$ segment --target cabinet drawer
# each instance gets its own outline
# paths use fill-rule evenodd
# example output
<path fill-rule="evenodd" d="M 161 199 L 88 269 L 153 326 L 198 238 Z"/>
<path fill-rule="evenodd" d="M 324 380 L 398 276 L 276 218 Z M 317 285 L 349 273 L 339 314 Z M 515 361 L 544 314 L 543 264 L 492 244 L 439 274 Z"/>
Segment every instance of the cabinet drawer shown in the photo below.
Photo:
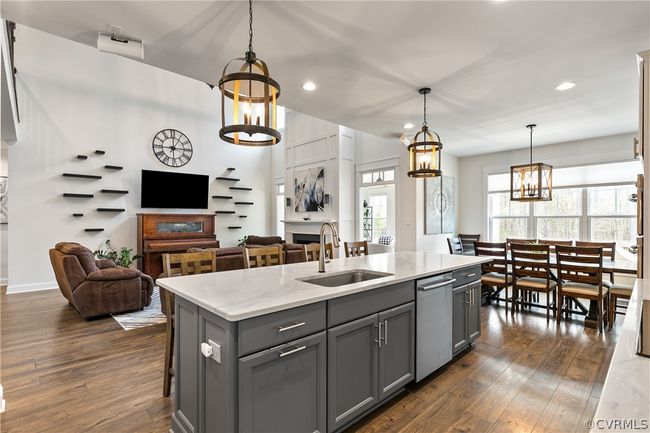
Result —
<path fill-rule="evenodd" d="M 415 289 L 413 280 L 405 282 L 337 298 L 328 301 L 328 326 L 333 326 L 372 314 L 406 303 L 413 301 L 415 298 Z"/>
<path fill-rule="evenodd" d="M 325 302 L 320 302 L 248 319 L 239 322 L 238 331 L 238 355 L 241 356 L 293 340 L 300 337 L 324 330 L 326 326 L 326 309 Z"/>
<path fill-rule="evenodd" d="M 481 276 L 481 267 L 482 266 L 478 265 L 473 266 L 453 271 L 453 278 L 457 280 L 454 283 L 454 287 L 458 287 L 479 280 Z"/>

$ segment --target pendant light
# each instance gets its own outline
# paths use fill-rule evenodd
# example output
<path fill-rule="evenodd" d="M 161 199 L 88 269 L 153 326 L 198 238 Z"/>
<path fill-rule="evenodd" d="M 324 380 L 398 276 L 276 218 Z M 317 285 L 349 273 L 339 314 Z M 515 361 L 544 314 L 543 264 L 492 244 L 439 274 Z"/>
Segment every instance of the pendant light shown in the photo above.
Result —
<path fill-rule="evenodd" d="M 243 58 L 235 58 L 226 65 L 218 85 L 221 92 L 221 113 L 222 127 L 219 132 L 220 138 L 226 142 L 248 146 L 266 146 L 278 143 L 282 136 L 277 129 L 277 100 L 280 95 L 280 85 L 270 77 L 266 63 L 257 57 L 252 47 L 253 31 L 252 22 L 253 18 L 252 5 L 252 0 L 249 0 L 249 41 L 248 50 Z M 232 113 L 226 113 L 225 98 L 233 101 Z"/>
<path fill-rule="evenodd" d="M 532 153 L 533 129 L 538 125 L 534 124 L 525 125 L 530 131 L 530 162 L 527 164 L 511 166 L 511 201 L 548 201 L 552 200 L 552 166 L 544 163 L 533 163 Z"/>
<path fill-rule="evenodd" d="M 424 119 L 422 128 L 414 137 L 412 141 L 407 147 L 409 154 L 409 167 L 408 176 L 415 178 L 437 177 L 442 175 L 441 166 L 441 150 L 443 146 L 437 133 L 429 131 L 427 123 L 426 110 L 426 96 L 431 92 L 431 88 L 423 88 L 418 91 L 424 98 Z"/>

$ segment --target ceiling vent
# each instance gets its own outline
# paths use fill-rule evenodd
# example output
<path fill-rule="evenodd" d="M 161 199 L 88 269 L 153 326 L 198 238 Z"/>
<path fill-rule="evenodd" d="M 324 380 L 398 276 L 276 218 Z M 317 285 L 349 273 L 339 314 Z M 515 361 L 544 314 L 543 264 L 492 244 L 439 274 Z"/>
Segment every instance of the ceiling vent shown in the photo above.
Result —
<path fill-rule="evenodd" d="M 113 34 L 99 33 L 97 41 L 97 47 L 100 51 L 112 53 L 142 60 L 144 59 L 144 49 L 142 41 L 131 40 L 120 37 Z"/>

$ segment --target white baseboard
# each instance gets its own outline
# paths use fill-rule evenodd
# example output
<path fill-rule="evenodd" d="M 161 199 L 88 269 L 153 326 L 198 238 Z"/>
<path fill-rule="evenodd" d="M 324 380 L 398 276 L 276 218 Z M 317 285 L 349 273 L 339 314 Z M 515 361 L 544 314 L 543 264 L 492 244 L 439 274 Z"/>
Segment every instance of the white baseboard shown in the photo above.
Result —
<path fill-rule="evenodd" d="M 6 285 L 8 282 L 8 278 L 4 277 L 6 278 L 0 278 L 0 285 Z"/>
<path fill-rule="evenodd" d="M 13 284 L 8 285 L 7 290 L 7 294 L 20 293 L 31 292 L 35 291 L 48 290 L 58 289 L 58 284 L 54 281 L 52 282 L 31 283 L 27 284 Z"/>

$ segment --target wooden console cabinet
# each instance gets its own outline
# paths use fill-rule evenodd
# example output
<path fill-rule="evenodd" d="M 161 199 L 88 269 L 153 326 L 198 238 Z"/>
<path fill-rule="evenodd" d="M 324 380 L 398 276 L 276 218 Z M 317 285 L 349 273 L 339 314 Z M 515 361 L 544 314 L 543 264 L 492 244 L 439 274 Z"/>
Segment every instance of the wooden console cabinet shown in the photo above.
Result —
<path fill-rule="evenodd" d="M 220 246 L 214 232 L 215 214 L 137 214 L 137 223 L 138 236 L 137 243 L 137 253 L 142 256 L 138 261 L 138 267 L 141 271 L 155 279 L 159 277 L 162 272 L 162 254 L 166 253 L 183 252 L 190 248 L 216 248 Z"/>

